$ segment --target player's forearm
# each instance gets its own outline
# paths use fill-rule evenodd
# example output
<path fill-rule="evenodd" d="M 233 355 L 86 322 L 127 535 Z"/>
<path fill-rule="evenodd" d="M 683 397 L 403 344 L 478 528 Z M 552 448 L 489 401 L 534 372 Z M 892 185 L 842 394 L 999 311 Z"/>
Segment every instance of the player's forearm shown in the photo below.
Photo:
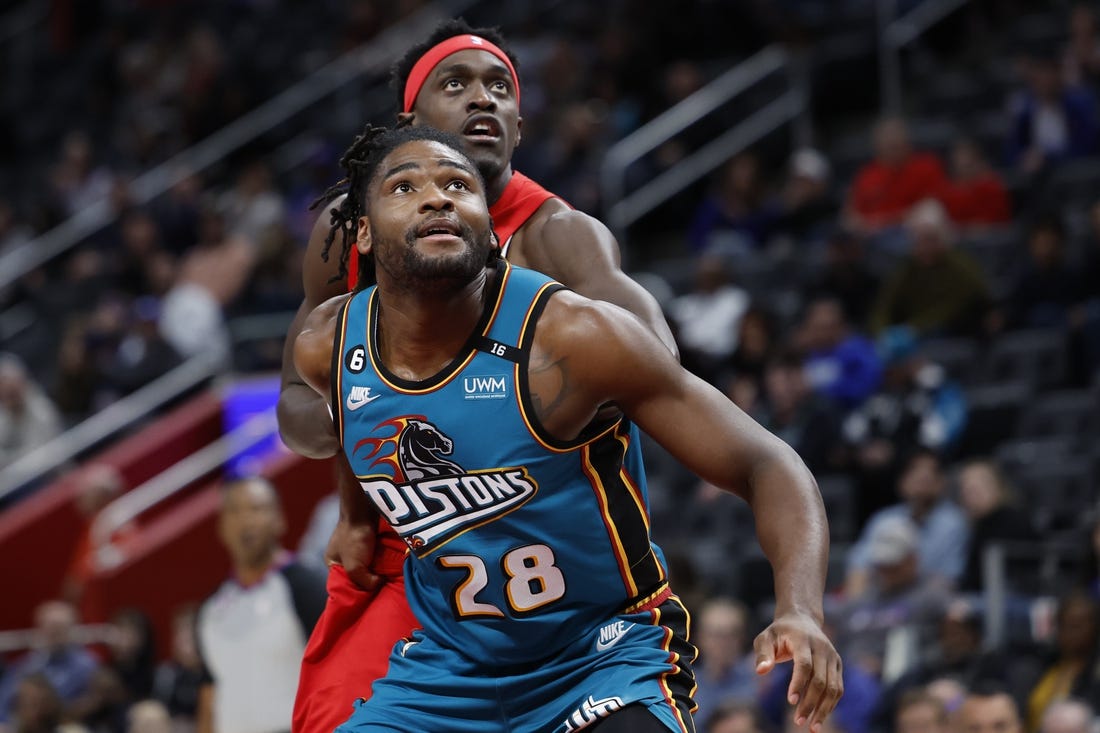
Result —
<path fill-rule="evenodd" d="M 751 478 L 752 490 L 749 499 L 755 516 L 758 540 L 773 569 L 776 601 L 776 616 L 789 612 L 808 613 L 819 621 L 823 621 L 823 604 L 829 545 L 827 520 L 816 483 L 802 461 L 791 450 L 788 455 L 778 455 L 764 462 L 754 470 Z"/>
<path fill-rule="evenodd" d="M 331 457 L 338 451 L 339 445 L 327 404 L 319 394 L 307 385 L 296 383 L 286 384 L 280 394 L 277 406 L 277 413 L 280 435 L 284 443 L 295 452 L 306 457 L 318 459 Z"/>
<path fill-rule="evenodd" d="M 378 512 L 371 503 L 354 473 L 345 455 L 341 454 L 336 457 L 336 477 L 341 519 L 352 524 L 375 524 L 378 519 Z"/>

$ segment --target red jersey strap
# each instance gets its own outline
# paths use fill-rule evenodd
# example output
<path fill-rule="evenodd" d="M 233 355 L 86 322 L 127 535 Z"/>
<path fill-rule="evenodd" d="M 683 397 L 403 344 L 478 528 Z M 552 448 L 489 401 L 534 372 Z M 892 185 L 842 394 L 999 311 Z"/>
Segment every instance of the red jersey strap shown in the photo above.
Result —
<path fill-rule="evenodd" d="M 490 208 L 494 229 L 506 256 L 507 252 L 507 244 L 516 231 L 522 227 L 545 201 L 556 196 L 528 177 L 518 172 L 513 172 L 511 179 L 498 200 Z"/>
<path fill-rule="evenodd" d="M 516 231 L 522 227 L 545 201 L 557 196 L 520 172 L 513 172 L 512 176 L 499 199 L 490 208 L 490 213 L 497 236 L 507 257 L 507 244 Z M 353 290 L 357 284 L 359 255 L 356 247 L 351 248 L 348 261 L 348 290 Z"/>

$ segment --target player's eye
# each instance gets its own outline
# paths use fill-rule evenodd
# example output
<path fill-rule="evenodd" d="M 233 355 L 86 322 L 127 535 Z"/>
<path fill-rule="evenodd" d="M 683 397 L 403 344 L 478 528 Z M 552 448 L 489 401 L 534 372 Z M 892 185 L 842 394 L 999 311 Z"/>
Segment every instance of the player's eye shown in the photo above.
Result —
<path fill-rule="evenodd" d="M 464 181 L 460 179 L 454 179 L 448 184 L 448 188 L 455 190 L 466 191 L 471 190 L 468 184 Z"/>
<path fill-rule="evenodd" d="M 491 85 L 494 90 L 506 93 L 510 91 L 510 85 L 506 82 L 502 80 L 498 80 Z"/>
<path fill-rule="evenodd" d="M 407 193 L 413 190 L 411 185 L 407 182 L 402 181 L 397 183 L 391 188 L 394 193 Z"/>
<path fill-rule="evenodd" d="M 443 88 L 447 90 L 454 90 L 461 89 L 463 85 L 459 79 L 455 78 L 448 78 L 443 83 Z"/>

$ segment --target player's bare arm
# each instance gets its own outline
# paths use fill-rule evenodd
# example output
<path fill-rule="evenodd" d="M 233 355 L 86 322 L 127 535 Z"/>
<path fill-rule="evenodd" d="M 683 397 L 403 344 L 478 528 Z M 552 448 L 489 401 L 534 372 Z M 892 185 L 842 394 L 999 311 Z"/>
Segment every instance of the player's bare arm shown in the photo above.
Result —
<path fill-rule="evenodd" d="M 635 314 L 647 324 L 673 354 L 678 354 L 676 343 L 659 304 L 648 291 L 622 271 L 619 245 L 610 231 L 603 223 L 587 214 L 570 208 L 560 200 L 553 199 L 546 202 L 528 225 L 515 236 L 509 256 L 510 260 L 539 271 L 561 282 L 585 297 L 613 303 Z"/>
<path fill-rule="evenodd" d="M 619 308 L 563 291 L 551 298 L 537 328 L 529 364 L 530 383 L 539 422 L 550 435 L 567 441 L 576 437 L 605 401 L 614 401 L 643 429 L 683 464 L 700 477 L 745 499 L 753 509 L 759 541 L 774 570 L 776 591 L 775 621 L 756 639 L 757 669 L 764 674 L 778 663 L 792 658 L 796 664 L 788 694 L 799 724 L 808 721 L 815 732 L 835 706 L 843 691 L 841 659 L 822 630 L 824 585 L 828 550 L 827 520 L 813 476 L 793 450 L 745 414 L 715 388 L 683 369 L 647 328 Z"/>
<path fill-rule="evenodd" d="M 303 262 L 303 300 L 290 326 L 284 346 L 281 376 L 281 386 L 277 409 L 278 422 L 281 436 L 285 444 L 299 454 L 312 458 L 326 458 L 338 452 L 338 443 L 335 432 L 325 428 L 332 425 L 328 415 L 326 403 L 301 377 L 294 365 L 294 348 L 295 340 L 312 311 L 326 301 L 346 291 L 346 279 L 337 277 L 339 270 L 339 242 L 335 243 L 326 262 L 322 255 L 330 221 L 329 209 L 339 205 L 341 198 L 337 199 L 324 206 L 313 228 Z"/>
<path fill-rule="evenodd" d="M 345 454 L 341 451 L 335 458 L 337 473 L 336 480 L 340 501 L 340 518 L 325 554 L 326 563 L 342 565 L 350 578 L 364 590 L 375 589 L 381 580 L 367 569 L 374 553 L 378 515 L 363 493 L 360 485 L 351 469 Z M 326 412 L 324 422 L 331 425 L 331 420 L 327 413 L 327 401 L 330 390 L 332 352 L 337 320 L 341 308 L 351 294 L 343 294 L 326 300 L 305 318 L 300 331 L 292 342 L 292 360 L 296 373 L 301 375 L 302 382 Z"/>

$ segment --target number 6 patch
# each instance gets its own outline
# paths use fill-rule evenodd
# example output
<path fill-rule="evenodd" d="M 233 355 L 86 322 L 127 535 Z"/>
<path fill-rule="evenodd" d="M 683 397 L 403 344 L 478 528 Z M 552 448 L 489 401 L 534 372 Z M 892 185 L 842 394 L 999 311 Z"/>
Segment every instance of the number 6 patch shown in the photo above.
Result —
<path fill-rule="evenodd" d="M 346 352 L 344 362 L 346 369 L 350 372 L 356 374 L 360 373 L 364 370 L 366 363 L 366 354 L 364 345 L 357 345 Z"/>

